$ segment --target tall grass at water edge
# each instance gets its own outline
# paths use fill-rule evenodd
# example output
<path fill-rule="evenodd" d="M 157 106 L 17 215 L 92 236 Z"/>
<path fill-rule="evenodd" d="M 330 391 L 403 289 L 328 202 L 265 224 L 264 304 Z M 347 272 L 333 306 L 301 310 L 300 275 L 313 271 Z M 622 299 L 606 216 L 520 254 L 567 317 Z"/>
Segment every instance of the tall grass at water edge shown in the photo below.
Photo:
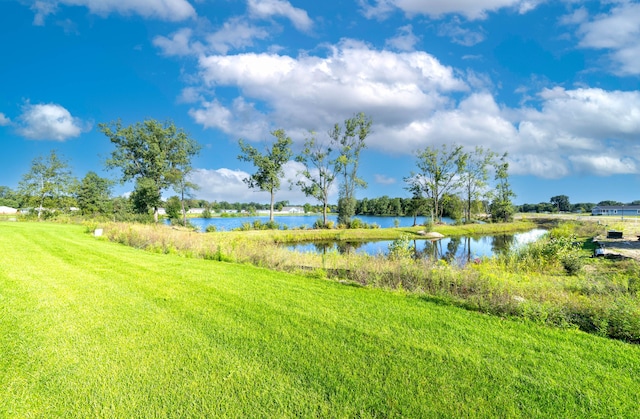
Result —
<path fill-rule="evenodd" d="M 553 229 L 547 237 L 528 246 L 460 267 L 424 258 L 371 256 L 360 254 L 339 254 L 335 251 L 324 254 L 293 252 L 275 244 L 292 237 L 308 239 L 316 232 L 279 232 L 268 234 L 258 232 L 202 234 L 151 226 L 112 224 L 107 227 L 106 234 L 111 240 L 160 253 L 174 253 L 182 256 L 245 263 L 277 270 L 302 273 L 309 276 L 345 281 L 353 284 L 390 289 L 401 289 L 423 297 L 495 315 L 520 317 L 533 322 L 569 328 L 577 328 L 591 333 L 632 342 L 640 343 L 640 268 L 637 262 L 589 259 L 590 252 L 586 238 L 601 233 L 602 226 L 594 224 L 567 223 Z M 345 231 L 323 233 L 344 238 Z"/>

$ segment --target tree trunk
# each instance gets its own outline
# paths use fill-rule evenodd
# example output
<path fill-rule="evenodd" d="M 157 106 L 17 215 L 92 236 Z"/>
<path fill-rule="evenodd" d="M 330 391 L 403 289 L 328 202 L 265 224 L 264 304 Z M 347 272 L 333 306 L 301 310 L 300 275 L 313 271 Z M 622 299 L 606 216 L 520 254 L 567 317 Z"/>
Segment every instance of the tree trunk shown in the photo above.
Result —
<path fill-rule="evenodd" d="M 270 194 L 271 194 L 270 203 L 270 222 L 273 222 L 274 220 L 274 191 L 275 190 L 271 189 Z"/>
<path fill-rule="evenodd" d="M 327 208 L 328 206 L 326 200 L 323 204 L 323 227 L 326 227 L 327 223 Z"/>

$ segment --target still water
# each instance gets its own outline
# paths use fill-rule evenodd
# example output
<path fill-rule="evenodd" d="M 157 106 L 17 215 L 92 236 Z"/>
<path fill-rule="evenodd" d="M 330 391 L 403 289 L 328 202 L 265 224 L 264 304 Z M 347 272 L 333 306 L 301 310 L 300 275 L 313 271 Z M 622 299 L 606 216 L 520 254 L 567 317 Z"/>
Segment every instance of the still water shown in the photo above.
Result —
<path fill-rule="evenodd" d="M 240 227 L 245 223 L 252 223 L 257 220 L 263 223 L 269 222 L 269 215 L 264 216 L 236 217 L 189 218 L 189 221 L 201 231 L 205 231 L 208 225 L 214 225 L 217 231 L 230 231 Z M 413 217 L 364 216 L 354 216 L 367 224 L 376 224 L 381 228 L 385 228 L 394 227 L 397 221 L 399 227 L 408 227 L 413 225 Z M 276 216 L 275 221 L 281 225 L 285 225 L 290 229 L 306 227 L 307 228 L 312 228 L 317 219 L 321 219 L 321 216 L 313 215 L 302 215 L 300 216 Z M 328 215 L 327 220 L 337 222 L 337 215 Z M 418 217 L 417 221 L 420 225 L 425 221 L 425 217 Z M 444 217 L 442 222 L 449 223 L 453 223 L 451 219 Z"/>
<path fill-rule="evenodd" d="M 499 253 L 537 240 L 548 231 L 541 229 L 535 229 L 530 231 L 522 233 L 472 237 L 448 237 L 434 241 L 422 239 L 412 241 L 411 245 L 417 257 L 444 259 L 451 263 L 462 264 L 477 258 L 490 257 Z M 341 254 L 350 253 L 363 253 L 371 255 L 387 255 L 389 246 L 393 241 L 373 241 L 371 242 L 327 242 L 303 243 L 287 245 L 290 250 L 301 252 L 325 253 L 336 252 Z"/>

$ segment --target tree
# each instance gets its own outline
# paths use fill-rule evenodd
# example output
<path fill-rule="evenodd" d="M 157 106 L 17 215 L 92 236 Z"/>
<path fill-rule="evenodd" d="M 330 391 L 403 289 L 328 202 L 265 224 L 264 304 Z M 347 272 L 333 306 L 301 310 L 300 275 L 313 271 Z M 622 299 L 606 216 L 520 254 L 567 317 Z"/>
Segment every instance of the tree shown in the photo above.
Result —
<path fill-rule="evenodd" d="M 333 144 L 338 147 L 339 155 L 335 161 L 335 172 L 341 175 L 342 179 L 342 183 L 340 188 L 338 206 L 338 224 L 350 226 L 351 218 L 355 213 L 355 208 L 356 204 L 355 193 L 356 188 L 366 188 L 367 184 L 363 179 L 359 178 L 357 173 L 359 164 L 360 152 L 366 147 L 365 140 L 371 130 L 372 120 L 363 113 L 360 113 L 344 121 L 344 130 L 337 122 L 329 133 Z"/>
<path fill-rule="evenodd" d="M 38 208 L 38 219 L 40 219 L 45 206 L 51 208 L 62 208 L 65 199 L 71 196 L 74 184 L 74 180 L 67 162 L 59 158 L 55 150 L 52 150 L 47 157 L 38 156 L 32 161 L 32 165 L 29 172 L 25 174 L 19 184 L 18 191 L 23 197 L 26 204 Z"/>
<path fill-rule="evenodd" d="M 487 189 L 489 176 L 488 171 L 488 166 L 492 164 L 496 156 L 493 152 L 486 150 L 483 147 L 477 146 L 473 153 L 464 153 L 463 163 L 464 167 L 461 174 L 461 184 L 464 194 L 465 201 L 464 214 L 465 222 L 469 223 L 472 217 L 473 202 L 482 198 L 483 192 Z"/>
<path fill-rule="evenodd" d="M 183 201 L 177 196 L 172 196 L 166 201 L 165 206 L 165 210 L 168 217 L 172 220 L 178 220 L 182 214 L 181 210 L 182 210 Z"/>
<path fill-rule="evenodd" d="M 571 209 L 571 204 L 570 204 L 568 196 L 564 195 L 559 195 L 550 198 L 550 203 L 556 207 L 559 212 L 569 212 Z"/>
<path fill-rule="evenodd" d="M 193 191 L 199 189 L 198 185 L 190 181 L 189 178 L 193 170 L 190 156 L 199 154 L 201 147 L 197 142 L 184 142 L 179 145 L 177 153 L 179 154 L 176 165 L 172 168 L 173 185 L 174 191 L 180 194 L 180 208 L 182 216 L 182 225 L 187 226 L 186 216 L 185 199 L 188 198 L 193 198 Z"/>
<path fill-rule="evenodd" d="M 148 214 L 153 212 L 155 221 L 157 222 L 157 208 L 161 207 L 162 201 L 157 189 L 157 185 L 151 178 L 141 177 L 136 180 L 135 186 L 130 196 L 132 206 L 135 213 L 140 214 Z"/>
<path fill-rule="evenodd" d="M 323 205 L 323 226 L 327 226 L 327 219 L 328 205 L 330 189 L 336 177 L 335 173 L 332 169 L 335 165 L 335 160 L 332 156 L 334 150 L 328 145 L 319 143 L 312 132 L 311 138 L 306 139 L 302 153 L 296 157 L 296 161 L 305 165 L 304 169 L 298 174 L 303 177 L 296 184 L 306 196 L 310 196 L 318 200 Z"/>
<path fill-rule="evenodd" d="M 405 189 L 412 193 L 412 197 L 409 204 L 408 208 L 408 212 L 413 216 L 413 226 L 417 226 L 417 216 L 427 210 L 427 201 L 424 197 L 422 191 L 421 185 L 414 183 L 410 183 Z M 405 181 L 407 180 L 405 177 Z"/>
<path fill-rule="evenodd" d="M 428 146 L 423 150 L 417 153 L 417 159 L 416 166 L 420 169 L 418 173 L 411 172 L 411 175 L 405 179 L 411 190 L 417 189 L 431 199 L 433 204 L 432 209 L 432 221 L 439 222 L 442 216 L 442 207 L 441 203 L 442 197 L 446 194 L 451 193 L 461 185 L 461 180 L 460 175 L 464 167 L 465 157 L 462 146 L 453 145 L 449 147 L 444 143 L 440 149 L 433 148 Z"/>
<path fill-rule="evenodd" d="M 239 143 L 242 152 L 238 157 L 239 160 L 253 163 L 257 170 L 253 175 L 242 180 L 251 188 L 256 189 L 270 193 L 270 221 L 274 222 L 274 201 L 275 193 L 280 189 L 281 183 L 281 178 L 284 174 L 283 169 L 284 164 L 289 161 L 292 155 L 291 147 L 292 141 L 286 134 L 283 129 L 278 129 L 270 133 L 276 138 L 276 142 L 270 148 L 266 147 L 264 155 L 255 148 L 247 144 L 240 138 Z"/>
<path fill-rule="evenodd" d="M 6 206 L 15 208 L 19 208 L 19 198 L 17 193 L 10 188 L 6 186 L 0 186 L 0 206 Z"/>
<path fill-rule="evenodd" d="M 123 128 L 120 120 L 107 124 L 103 123 L 99 124 L 99 128 L 110 140 L 116 147 L 106 162 L 106 168 L 111 169 L 120 169 L 122 173 L 120 180 L 122 183 L 132 180 L 136 180 L 137 195 L 138 199 L 149 199 L 148 205 L 153 209 L 154 221 L 158 222 L 158 208 L 161 202 L 161 193 L 170 187 L 178 185 L 188 174 L 185 170 L 186 166 L 190 168 L 191 160 L 199 151 L 200 145 L 183 130 L 178 128 L 171 122 L 160 123 L 152 118 L 147 120 Z M 138 209 L 142 206 L 139 202 Z M 146 179 L 143 183 L 140 179 Z"/>
<path fill-rule="evenodd" d="M 508 172 L 509 164 L 506 159 L 507 157 L 507 152 L 501 157 L 500 162 L 496 168 L 495 179 L 497 182 L 494 200 L 492 202 L 490 206 L 491 217 L 493 221 L 502 221 L 506 222 L 512 220 L 514 209 L 511 199 L 517 195 L 512 191 L 508 179 Z"/>
<path fill-rule="evenodd" d="M 85 175 L 80 184 L 76 193 L 76 198 L 79 208 L 84 215 L 108 214 L 112 211 L 111 190 L 113 183 L 111 180 L 99 177 L 95 172 L 91 171 Z"/>

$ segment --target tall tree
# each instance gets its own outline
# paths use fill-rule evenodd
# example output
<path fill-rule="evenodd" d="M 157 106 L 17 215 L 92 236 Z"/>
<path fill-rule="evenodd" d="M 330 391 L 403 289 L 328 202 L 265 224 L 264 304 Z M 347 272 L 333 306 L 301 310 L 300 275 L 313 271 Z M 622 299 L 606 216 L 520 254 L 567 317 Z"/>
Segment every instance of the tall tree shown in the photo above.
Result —
<path fill-rule="evenodd" d="M 341 175 L 342 179 L 342 183 L 340 189 L 338 205 L 338 224 L 349 226 L 351 222 L 351 218 L 355 213 L 356 200 L 355 195 L 356 188 L 367 188 L 366 182 L 358 176 L 359 159 L 361 151 L 366 147 L 365 140 L 371 131 L 372 120 L 363 113 L 360 113 L 344 121 L 344 128 L 336 123 L 333 128 L 329 133 L 332 142 L 338 149 L 339 155 L 335 163 L 335 172 Z"/>
<path fill-rule="evenodd" d="M 483 192 L 487 192 L 488 182 L 489 177 L 488 170 L 489 166 L 492 165 L 496 156 L 494 153 L 479 146 L 471 153 L 464 153 L 465 157 L 463 161 L 464 166 L 461 175 L 461 181 L 465 202 L 464 214 L 465 222 L 469 223 L 472 218 L 473 202 L 482 198 Z"/>
<path fill-rule="evenodd" d="M 559 195 L 550 198 L 550 203 L 555 206 L 556 209 L 560 212 L 567 212 L 571 210 L 571 206 L 568 195 Z"/>
<path fill-rule="evenodd" d="M 40 219 L 45 206 L 52 208 L 61 208 L 65 199 L 71 196 L 75 182 L 67 162 L 61 159 L 53 149 L 47 157 L 39 156 L 32 161 L 32 165 L 29 171 L 22 178 L 18 187 L 18 192 L 23 196 L 23 200 L 27 205 L 31 205 L 38 208 L 38 219 Z"/>
<path fill-rule="evenodd" d="M 284 129 L 278 129 L 270 133 L 276 138 L 276 142 L 272 144 L 271 148 L 266 147 L 264 154 L 252 146 L 246 143 L 240 138 L 239 145 L 242 153 L 238 156 L 238 160 L 250 162 L 256 167 L 257 171 L 248 178 L 243 179 L 246 184 L 251 188 L 265 191 L 270 193 L 270 221 L 274 221 L 274 201 L 275 193 L 280 189 L 281 183 L 281 178 L 284 174 L 283 169 L 284 164 L 287 163 L 292 156 L 291 146 L 292 142 L 291 138 L 287 137 Z"/>
<path fill-rule="evenodd" d="M 170 187 L 177 185 L 186 175 L 180 176 L 184 171 L 185 167 L 190 167 L 191 160 L 200 150 L 200 145 L 183 130 L 175 126 L 173 122 L 168 121 L 163 124 L 153 119 L 148 119 L 140 123 L 124 127 L 120 120 L 107 124 L 103 123 L 99 124 L 99 128 L 110 140 L 116 147 L 106 162 L 107 169 L 120 169 L 122 173 L 121 182 L 135 180 L 137 186 L 142 186 L 139 179 L 148 179 L 144 182 L 144 189 L 145 193 L 140 195 L 153 201 L 152 205 L 155 222 L 158 222 L 158 207 L 161 201 L 162 192 Z"/>
<path fill-rule="evenodd" d="M 84 215 L 96 215 L 100 214 L 104 215 L 111 212 L 112 205 L 111 200 L 111 190 L 113 183 L 111 180 L 98 176 L 94 171 L 89 171 L 82 180 L 76 193 L 76 198 L 79 208 Z"/>
<path fill-rule="evenodd" d="M 442 215 L 442 207 L 441 202 L 442 198 L 445 194 L 452 193 L 461 185 L 461 180 L 460 175 L 464 167 L 465 158 L 462 146 L 453 145 L 449 146 L 445 144 L 439 149 L 428 146 L 423 150 L 418 152 L 416 164 L 419 170 L 417 173 L 411 172 L 411 175 L 404 180 L 409 184 L 410 189 L 417 188 L 429 198 L 430 198 L 433 204 L 431 217 L 434 222 L 440 222 Z"/>
<path fill-rule="evenodd" d="M 327 218 L 329 195 L 331 187 L 336 177 L 336 173 L 332 170 L 335 165 L 335 159 L 333 156 L 333 150 L 330 145 L 319 143 L 314 134 L 315 133 L 311 133 L 311 137 L 305 140 L 304 146 L 301 154 L 296 157 L 296 161 L 304 164 L 304 168 L 299 174 L 303 177 L 296 184 L 306 196 L 311 196 L 323 204 L 323 226 L 327 226 Z"/>
<path fill-rule="evenodd" d="M 495 179 L 497 183 L 495 192 L 495 196 L 490 206 L 491 216 L 493 221 L 502 221 L 506 222 L 512 220 L 514 211 L 514 207 L 511 200 L 516 196 L 512 190 L 508 180 L 508 172 L 509 164 L 507 160 L 507 153 L 504 153 L 500 160 L 500 161 L 496 168 Z"/>
<path fill-rule="evenodd" d="M 427 200 L 424 198 L 422 188 L 420 184 L 408 182 L 408 178 L 405 178 L 405 181 L 409 183 L 405 189 L 411 192 L 412 196 L 409 204 L 408 211 L 413 217 L 413 226 L 417 226 L 417 216 L 427 210 Z"/>

